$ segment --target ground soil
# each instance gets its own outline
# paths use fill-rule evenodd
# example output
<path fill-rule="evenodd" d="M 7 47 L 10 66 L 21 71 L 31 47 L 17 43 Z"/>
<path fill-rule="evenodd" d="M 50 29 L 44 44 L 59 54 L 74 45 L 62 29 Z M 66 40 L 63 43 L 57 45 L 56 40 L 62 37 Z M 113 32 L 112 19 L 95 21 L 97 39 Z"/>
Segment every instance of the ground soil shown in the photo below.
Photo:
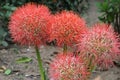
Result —
<path fill-rule="evenodd" d="M 4 49 L 0 50 L 0 67 L 4 66 L 5 67 L 12 70 L 12 73 L 9 75 L 5 75 L 2 71 L 0 74 L 0 80 L 39 80 L 40 74 L 39 76 L 37 61 L 35 56 L 35 54 L 36 56 L 35 51 L 33 47 L 19 47 L 14 46 L 10 48 L 6 50 L 7 49 Z M 120 80 L 120 68 L 119 66 L 115 66 L 106 71 L 101 71 L 97 70 L 92 73 L 91 78 L 90 80 Z M 56 52 L 61 52 L 62 50 L 63 49 L 53 46 L 41 46 L 40 50 L 42 58 L 45 68 L 46 72 L 48 69 L 48 67 L 50 62 L 56 54 Z M 27 63 L 16 63 L 16 60 L 21 57 L 27 57 L 32 58 L 32 61 L 31 61 Z"/>
<path fill-rule="evenodd" d="M 12 45 L 11 47 L 6 49 L 4 48 L 0 49 L 0 70 L 4 67 L 8 69 L 11 69 L 12 71 L 13 72 L 9 75 L 5 75 L 4 72 L 0 71 L 0 80 L 40 80 L 39 78 L 40 76 L 38 70 L 38 68 L 35 51 L 33 47 L 25 47 L 16 45 Z M 106 71 L 101 71 L 97 70 L 92 73 L 90 80 L 120 80 L 120 68 L 119 66 L 115 66 Z M 48 67 L 51 60 L 56 54 L 56 52 L 61 52 L 62 50 L 63 49 L 53 46 L 41 46 L 40 49 L 41 54 L 42 58 L 45 68 L 46 72 L 48 69 Z M 99 14 L 97 11 L 96 2 L 101 1 L 103 0 L 91 0 L 89 1 L 90 3 L 90 7 L 85 15 L 85 19 L 86 19 L 88 25 L 92 25 L 96 22 L 99 22 L 98 18 L 97 18 Z M 27 63 L 16 63 L 16 60 L 21 57 L 25 57 L 23 56 L 27 57 L 32 58 L 32 61 L 31 61 Z"/>

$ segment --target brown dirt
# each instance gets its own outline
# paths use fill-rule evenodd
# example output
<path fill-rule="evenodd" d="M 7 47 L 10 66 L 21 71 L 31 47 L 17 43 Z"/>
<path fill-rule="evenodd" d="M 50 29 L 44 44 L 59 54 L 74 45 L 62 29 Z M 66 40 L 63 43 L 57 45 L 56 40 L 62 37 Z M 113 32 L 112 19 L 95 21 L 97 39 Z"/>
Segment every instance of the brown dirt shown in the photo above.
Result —
<path fill-rule="evenodd" d="M 37 64 L 36 55 L 35 57 L 35 52 L 34 48 L 18 47 L 15 46 L 11 48 L 6 50 L 7 49 L 4 49 L 0 50 L 0 67 L 4 66 L 8 69 L 11 69 L 12 71 L 13 72 L 9 75 L 5 75 L 4 73 L 0 73 L 0 80 L 39 80 L 39 74 Z M 120 67 L 116 67 L 116 66 L 112 68 L 107 71 L 97 71 L 93 72 L 92 76 L 91 74 L 91 79 L 89 80 L 120 80 Z M 52 46 L 47 46 L 45 47 L 43 46 L 39 49 L 41 50 L 41 54 L 44 64 L 46 71 L 48 68 L 48 66 L 51 60 L 54 56 L 55 54 L 53 53 L 57 52 L 61 52 L 62 50 L 61 48 L 57 48 Z M 32 59 L 33 60 L 28 63 L 16 63 L 16 60 L 21 57 L 23 57 L 24 56 L 32 58 Z M 17 51 L 16 53 L 16 49 L 18 49 Z"/>
<path fill-rule="evenodd" d="M 87 13 L 84 14 L 84 17 L 87 22 L 88 26 L 91 26 L 96 23 L 100 22 L 98 19 L 98 17 L 100 14 L 98 11 L 97 5 L 95 5 L 99 2 L 103 2 L 105 0 L 88 0 L 89 2 L 89 10 L 88 8 Z"/>
<path fill-rule="evenodd" d="M 4 49 L 0 50 L 0 67 L 5 66 L 7 68 L 12 70 L 12 73 L 9 75 L 5 75 L 4 73 L 0 73 L 0 80 L 4 80 L 2 79 L 7 80 L 39 80 L 39 74 L 37 64 L 36 56 L 34 48 L 30 47 L 32 48 L 18 47 L 19 48 L 14 47 L 6 50 Z M 57 48 L 50 46 L 43 47 L 45 46 L 43 46 L 40 48 L 41 52 L 40 50 L 42 58 L 42 59 L 44 63 L 45 68 L 46 66 L 46 71 L 48 66 L 48 65 L 51 59 L 54 55 L 54 52 L 58 52 L 62 49 L 58 48 Z M 28 63 L 18 63 L 20 64 L 16 63 L 16 60 L 21 57 L 26 57 L 33 58 L 31 59 L 33 60 Z M 17 48 L 17 53 L 16 51 Z"/>

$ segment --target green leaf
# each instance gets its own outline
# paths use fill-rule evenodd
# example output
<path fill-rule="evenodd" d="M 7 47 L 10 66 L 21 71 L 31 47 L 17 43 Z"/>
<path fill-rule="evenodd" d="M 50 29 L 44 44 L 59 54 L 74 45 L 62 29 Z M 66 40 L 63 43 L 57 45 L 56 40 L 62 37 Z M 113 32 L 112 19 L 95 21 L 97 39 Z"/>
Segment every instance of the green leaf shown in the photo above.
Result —
<path fill-rule="evenodd" d="M 9 44 L 5 41 L 2 41 L 1 44 L 5 47 L 9 46 L 7 45 Z"/>
<path fill-rule="evenodd" d="M 0 16 L 3 17 L 4 15 L 4 13 L 0 12 Z"/>
<path fill-rule="evenodd" d="M 4 73 L 4 74 L 9 75 L 10 75 L 12 71 L 10 70 L 12 69 L 6 69 Z"/>
<path fill-rule="evenodd" d="M 113 12 L 114 11 L 113 8 L 109 8 L 108 11 L 109 12 Z"/>
<path fill-rule="evenodd" d="M 12 12 L 11 11 L 7 11 L 5 15 L 6 18 L 9 18 Z"/>
<path fill-rule="evenodd" d="M 96 2 L 96 5 L 99 9 L 101 7 L 101 3 L 100 2 Z"/>
<path fill-rule="evenodd" d="M 5 32 L 5 31 L 1 26 L 0 28 L 0 36 L 2 36 Z"/>
<path fill-rule="evenodd" d="M 31 59 L 33 58 L 24 57 L 22 57 L 16 60 L 17 63 L 27 63 L 33 60 Z"/>
<path fill-rule="evenodd" d="M 16 8 L 17 7 L 11 6 L 11 11 L 14 11 Z"/>
<path fill-rule="evenodd" d="M 1 8 L 7 10 L 11 7 L 8 6 L 11 4 L 7 3 Z"/>
<path fill-rule="evenodd" d="M 107 9 L 109 8 L 108 5 L 110 5 L 106 2 L 104 2 L 103 4 L 102 2 L 103 11 L 109 10 Z"/>
<path fill-rule="evenodd" d="M 11 5 L 8 3 L 7 3 L 1 8 L 8 11 L 13 11 L 17 8 L 15 6 Z"/>

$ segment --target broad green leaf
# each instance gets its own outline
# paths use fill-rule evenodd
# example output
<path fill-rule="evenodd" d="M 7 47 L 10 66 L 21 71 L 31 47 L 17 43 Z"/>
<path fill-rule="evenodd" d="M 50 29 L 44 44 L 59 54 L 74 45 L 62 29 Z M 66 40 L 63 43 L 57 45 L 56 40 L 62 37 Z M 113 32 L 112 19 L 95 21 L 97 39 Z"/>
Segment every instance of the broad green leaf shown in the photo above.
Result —
<path fill-rule="evenodd" d="M 1 8 L 9 11 L 13 11 L 17 8 L 15 6 L 11 5 L 8 3 L 7 3 Z"/>
<path fill-rule="evenodd" d="M 14 11 L 16 8 L 17 7 L 11 6 L 11 11 Z"/>
<path fill-rule="evenodd" d="M 31 59 L 33 58 L 24 57 L 22 57 L 16 60 L 17 63 L 27 63 L 33 60 Z"/>
<path fill-rule="evenodd" d="M 10 16 L 12 12 L 11 11 L 7 11 L 5 15 L 6 18 L 10 17 Z"/>
<path fill-rule="evenodd" d="M 9 5 L 11 4 L 7 3 L 2 7 L 2 9 L 6 9 L 6 10 L 10 9 Z"/>
<path fill-rule="evenodd" d="M 1 44 L 6 47 L 8 46 L 8 43 L 6 41 L 2 41 Z"/>
<path fill-rule="evenodd" d="M 4 15 L 4 13 L 0 12 L 0 17 L 3 17 Z"/>
<path fill-rule="evenodd" d="M 103 11 L 109 10 L 107 9 L 109 8 L 108 5 L 110 5 L 106 2 L 102 3 L 102 5 L 103 9 L 102 7 Z"/>
<path fill-rule="evenodd" d="M 12 69 L 6 69 L 4 73 L 4 74 L 9 75 L 10 75 L 12 71 L 10 70 Z"/>
<path fill-rule="evenodd" d="M 109 12 L 113 12 L 113 8 L 109 8 L 108 11 Z"/>
<path fill-rule="evenodd" d="M 0 28 L 0 36 L 2 36 L 5 32 L 5 31 L 1 26 Z"/>

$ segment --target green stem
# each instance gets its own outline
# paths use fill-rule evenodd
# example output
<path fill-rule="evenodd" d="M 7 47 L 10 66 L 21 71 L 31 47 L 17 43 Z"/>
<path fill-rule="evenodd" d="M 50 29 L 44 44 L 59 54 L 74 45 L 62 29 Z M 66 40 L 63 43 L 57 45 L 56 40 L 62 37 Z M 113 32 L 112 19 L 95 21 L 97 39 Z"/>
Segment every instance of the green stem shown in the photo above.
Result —
<path fill-rule="evenodd" d="M 64 44 L 63 49 L 63 53 L 66 54 L 67 53 L 67 49 L 68 49 L 66 44 Z"/>
<path fill-rule="evenodd" d="M 44 69 L 42 64 L 42 60 L 40 55 L 39 48 L 37 47 L 35 47 L 37 59 L 39 67 L 40 74 L 41 76 L 41 80 L 45 80 L 45 74 Z"/>
<path fill-rule="evenodd" d="M 92 56 L 89 61 L 89 65 L 88 65 L 89 67 L 89 71 L 92 73 L 95 68 L 95 64 L 93 63 L 94 59 L 94 56 Z"/>

